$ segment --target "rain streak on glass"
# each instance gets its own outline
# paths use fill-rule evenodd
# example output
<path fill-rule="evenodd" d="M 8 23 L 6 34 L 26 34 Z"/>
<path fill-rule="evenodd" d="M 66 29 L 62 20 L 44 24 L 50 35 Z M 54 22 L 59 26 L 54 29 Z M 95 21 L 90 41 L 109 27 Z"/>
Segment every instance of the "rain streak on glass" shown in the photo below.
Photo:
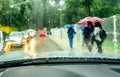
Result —
<path fill-rule="evenodd" d="M 2 55 L 9 55 L 12 57 L 7 57 L 8 61 L 12 58 L 17 59 L 45 57 L 51 57 L 58 56 L 60 57 L 73 56 L 71 57 L 86 56 L 94 57 L 99 56 L 109 57 L 113 56 L 116 57 L 120 57 L 120 11 L 120 7 L 118 3 L 119 0 L 115 0 L 113 3 L 112 0 L 108 1 L 94 0 L 45 0 L 0 0 L 0 60 L 5 60 L 4 56 Z M 103 29 L 106 33 L 106 37 L 104 34 L 100 37 L 100 32 L 101 34 Z M 96 25 L 96 22 L 100 22 L 100 23 Z M 90 20 L 92 24 L 87 23 L 89 22 Z"/>

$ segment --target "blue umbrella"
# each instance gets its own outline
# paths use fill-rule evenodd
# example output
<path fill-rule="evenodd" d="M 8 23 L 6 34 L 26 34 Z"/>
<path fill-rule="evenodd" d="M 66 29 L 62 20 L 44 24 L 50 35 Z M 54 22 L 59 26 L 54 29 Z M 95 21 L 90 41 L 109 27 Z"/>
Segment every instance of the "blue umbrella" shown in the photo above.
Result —
<path fill-rule="evenodd" d="M 72 24 L 67 24 L 63 27 L 66 28 L 74 27 L 74 25 Z"/>
<path fill-rule="evenodd" d="M 79 26 L 78 29 L 81 29 L 79 30 L 84 31 L 85 26 Z"/>

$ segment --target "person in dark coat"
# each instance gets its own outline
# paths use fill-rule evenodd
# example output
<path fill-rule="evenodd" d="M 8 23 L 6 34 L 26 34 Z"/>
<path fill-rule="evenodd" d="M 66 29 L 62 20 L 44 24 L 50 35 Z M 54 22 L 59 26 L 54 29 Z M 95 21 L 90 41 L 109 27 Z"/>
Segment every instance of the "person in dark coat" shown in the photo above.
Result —
<path fill-rule="evenodd" d="M 92 46 L 91 42 L 92 44 L 93 32 L 94 30 L 93 23 L 90 21 L 87 22 L 87 27 L 84 28 L 84 32 L 83 33 L 85 41 L 86 46 L 87 45 L 89 52 L 93 51 L 92 50 Z"/>

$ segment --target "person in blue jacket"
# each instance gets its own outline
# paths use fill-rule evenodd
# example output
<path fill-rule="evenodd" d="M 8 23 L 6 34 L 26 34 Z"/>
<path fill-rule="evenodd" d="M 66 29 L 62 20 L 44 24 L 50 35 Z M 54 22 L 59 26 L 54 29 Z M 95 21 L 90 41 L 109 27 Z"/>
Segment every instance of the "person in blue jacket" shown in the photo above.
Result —
<path fill-rule="evenodd" d="M 68 31 L 67 31 L 69 42 L 70 48 L 73 48 L 73 40 L 74 36 L 76 33 L 76 32 L 73 27 L 68 28 Z"/>

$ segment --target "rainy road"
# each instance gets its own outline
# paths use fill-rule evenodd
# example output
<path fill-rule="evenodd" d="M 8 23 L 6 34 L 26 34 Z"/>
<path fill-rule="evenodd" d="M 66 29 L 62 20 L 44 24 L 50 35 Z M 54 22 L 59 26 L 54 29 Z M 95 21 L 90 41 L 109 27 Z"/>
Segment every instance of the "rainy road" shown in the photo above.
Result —
<path fill-rule="evenodd" d="M 55 43 L 50 39 L 48 38 L 50 37 L 40 38 L 39 37 L 34 40 L 35 41 L 37 42 L 35 44 L 34 42 L 30 48 L 32 48 L 32 52 L 31 50 L 27 50 L 27 51 L 25 49 L 18 47 L 12 47 L 11 51 L 9 51 L 9 53 L 12 52 L 18 51 L 23 52 L 27 52 L 29 54 L 29 53 L 33 53 L 34 55 L 34 53 L 38 55 L 39 53 L 44 52 L 50 52 L 54 51 L 52 52 L 57 51 L 62 51 L 62 48 L 61 48 Z"/>
<path fill-rule="evenodd" d="M 55 43 L 50 39 L 49 38 L 48 36 L 46 39 L 47 40 L 41 40 L 39 37 L 37 40 L 38 42 L 37 47 L 37 51 L 36 49 L 37 53 L 42 52 L 46 52 L 57 51 L 61 51 L 62 49 Z"/>
<path fill-rule="evenodd" d="M 26 51 L 22 48 L 18 47 L 12 47 L 12 49 L 8 52 L 10 53 L 5 53 L 5 51 L 2 51 L 2 53 L 0 53 L 0 58 L 1 62 L 3 60 L 7 61 L 5 60 L 18 59 L 24 59 L 31 58 L 35 58 L 39 56 L 46 56 L 46 54 L 44 53 L 49 52 L 53 52 L 62 51 L 62 50 L 57 44 L 52 41 L 51 42 L 51 38 L 50 40 L 48 36 L 46 39 L 42 39 L 38 38 L 35 40 L 33 41 L 36 41 L 36 44 L 32 44 L 32 47 L 31 48 L 35 50 L 33 51 L 30 50 Z M 42 53 L 44 54 L 41 54 Z"/>

